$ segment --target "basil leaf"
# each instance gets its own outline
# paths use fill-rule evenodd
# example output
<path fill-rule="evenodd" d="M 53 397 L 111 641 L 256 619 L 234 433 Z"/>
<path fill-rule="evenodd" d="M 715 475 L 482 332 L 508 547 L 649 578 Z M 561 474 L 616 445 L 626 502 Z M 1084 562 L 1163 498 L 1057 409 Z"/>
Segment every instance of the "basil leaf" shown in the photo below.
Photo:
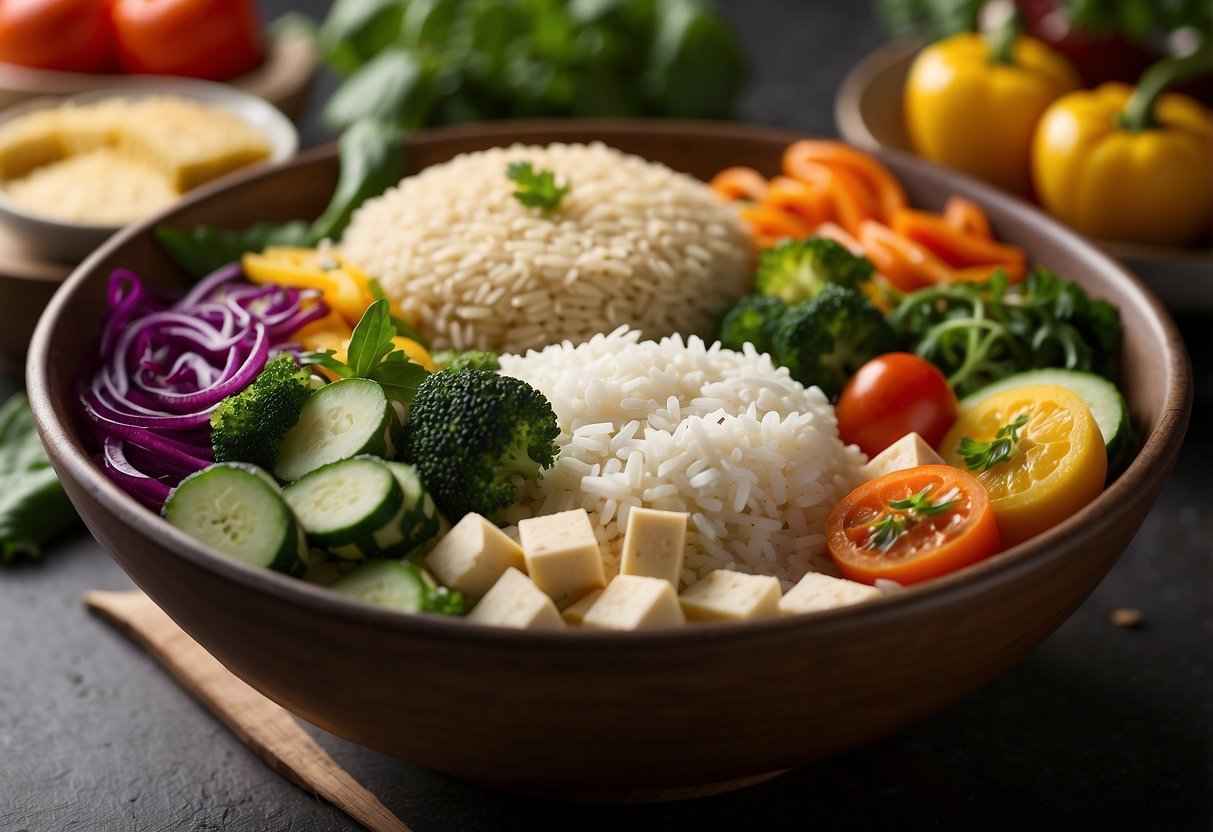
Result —
<path fill-rule="evenodd" d="M 36 430 L 26 394 L 19 393 L 12 396 L 0 410 L 0 496 L 0 564 L 11 564 L 22 558 L 39 558 L 45 544 L 60 534 L 78 525 L 79 519 L 52 467 Z"/>
<path fill-rule="evenodd" d="M 405 149 L 400 131 L 382 123 L 366 121 L 355 124 L 342 134 L 339 145 L 340 173 L 338 182 L 329 204 L 324 212 L 311 226 L 311 234 L 314 241 L 341 236 L 353 213 L 367 199 L 378 195 L 399 182 L 404 173 Z"/>
<path fill-rule="evenodd" d="M 326 60 L 335 71 L 344 76 L 354 73 L 360 66 L 393 42 L 399 34 L 405 12 L 405 4 L 399 0 L 336 0 L 320 29 L 320 40 Z"/>
<path fill-rule="evenodd" d="M 220 229 L 210 226 L 199 226 L 189 229 L 177 229 L 161 225 L 155 229 L 155 237 L 174 261 L 193 277 L 201 278 L 221 267 L 239 259 L 246 252 L 259 252 L 270 246 L 310 246 L 315 242 L 309 225 L 301 220 L 281 224 L 259 223 L 243 230 Z"/>
<path fill-rule="evenodd" d="M 371 370 L 386 356 L 392 351 L 392 338 L 397 334 L 391 321 L 388 301 L 381 299 L 373 302 L 367 309 L 353 331 L 347 353 L 346 363 L 356 377 L 368 377 Z"/>
<path fill-rule="evenodd" d="M 350 367 L 336 359 L 334 350 L 330 350 L 306 352 L 300 355 L 300 366 L 317 366 L 330 371 L 342 378 L 347 378 L 355 376 Z"/>
<path fill-rule="evenodd" d="M 334 92 L 324 110 L 324 123 L 334 130 L 343 130 L 363 120 L 375 121 L 409 130 L 419 129 L 427 123 L 435 101 L 433 80 L 412 52 L 401 47 L 392 47 L 377 54 L 358 69 Z"/>
<path fill-rule="evenodd" d="M 373 367 L 367 377 L 379 383 L 391 397 L 406 401 L 411 400 L 421 382 L 429 373 L 421 365 L 414 363 L 400 350 L 395 350 L 382 362 Z"/>

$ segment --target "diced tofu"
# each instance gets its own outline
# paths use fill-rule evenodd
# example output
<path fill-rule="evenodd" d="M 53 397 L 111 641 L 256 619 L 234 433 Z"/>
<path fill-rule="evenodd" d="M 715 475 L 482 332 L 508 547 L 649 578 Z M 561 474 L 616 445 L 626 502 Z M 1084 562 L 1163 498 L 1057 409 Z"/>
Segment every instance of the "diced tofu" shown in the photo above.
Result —
<path fill-rule="evenodd" d="M 474 598 L 483 597 L 508 568 L 525 569 L 525 563 L 521 547 L 493 524 L 480 515 L 472 513 L 466 515 L 448 532 L 438 542 L 425 558 L 425 566 L 443 584 Z"/>
<path fill-rule="evenodd" d="M 686 621 L 672 583 L 662 578 L 621 574 L 610 583 L 584 616 L 581 624 L 587 628 L 619 630 L 634 630 L 684 626 Z"/>
<path fill-rule="evenodd" d="M 891 472 L 931 464 L 945 464 L 944 460 L 915 431 L 907 434 L 871 459 L 863 469 L 865 481 L 870 480 Z"/>
<path fill-rule="evenodd" d="M 591 592 L 568 607 L 561 612 L 562 617 L 567 624 L 577 626 L 581 625 L 585 615 L 592 606 L 602 594 L 604 590 L 599 589 Z"/>
<path fill-rule="evenodd" d="M 552 598 L 558 609 L 564 609 L 593 590 L 604 587 L 606 583 L 601 554 L 587 513 L 583 508 L 559 513 L 521 520 L 518 525 L 520 541 L 528 573 L 535 584 Z"/>
<path fill-rule="evenodd" d="M 624 575 L 645 576 L 668 580 L 675 589 L 679 584 L 683 563 L 688 514 L 684 512 L 663 511 L 645 508 L 632 508 L 629 513 L 622 549 L 620 573 Z"/>
<path fill-rule="evenodd" d="M 874 587 L 847 580 L 818 573 L 808 573 L 790 590 L 780 599 L 778 606 L 781 613 L 791 615 L 812 612 L 840 607 L 880 598 L 883 594 Z"/>
<path fill-rule="evenodd" d="M 525 574 L 510 566 L 467 616 L 468 620 L 483 624 L 524 629 L 561 629 L 566 625 L 550 599 Z"/>
<path fill-rule="evenodd" d="M 686 619 L 693 621 L 724 620 L 745 620 L 777 616 L 781 592 L 780 582 L 772 576 L 753 575 L 727 570 L 715 570 L 683 592 L 679 600 Z"/>

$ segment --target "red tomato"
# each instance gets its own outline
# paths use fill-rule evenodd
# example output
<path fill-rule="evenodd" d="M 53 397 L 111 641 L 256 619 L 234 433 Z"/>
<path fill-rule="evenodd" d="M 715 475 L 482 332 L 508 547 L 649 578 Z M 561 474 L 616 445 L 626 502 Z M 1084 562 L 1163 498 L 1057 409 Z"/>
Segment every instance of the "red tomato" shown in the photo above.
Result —
<path fill-rule="evenodd" d="M 126 72 L 187 76 L 222 81 L 244 74 L 257 67 L 262 61 L 261 21 L 255 7 L 249 0 L 114 0 L 113 19 L 119 61 Z"/>
<path fill-rule="evenodd" d="M 826 533 L 829 552 L 845 578 L 870 584 L 880 577 L 908 585 L 947 574 L 995 554 L 1001 547 L 998 528 L 986 489 L 973 475 L 947 465 L 927 465 L 893 472 L 863 484 L 838 503 L 828 516 Z"/>
<path fill-rule="evenodd" d="M 866 363 L 852 376 L 839 398 L 836 410 L 840 435 L 844 443 L 857 444 L 868 456 L 874 456 L 908 433 L 917 432 L 932 447 L 939 444 L 958 415 L 958 403 L 944 376 L 934 365 L 910 353 L 888 353 Z"/>
<path fill-rule="evenodd" d="M 38 68 L 89 73 L 105 72 L 113 69 L 112 38 L 110 27 L 110 0 L 0 0 L 0 61 Z"/>

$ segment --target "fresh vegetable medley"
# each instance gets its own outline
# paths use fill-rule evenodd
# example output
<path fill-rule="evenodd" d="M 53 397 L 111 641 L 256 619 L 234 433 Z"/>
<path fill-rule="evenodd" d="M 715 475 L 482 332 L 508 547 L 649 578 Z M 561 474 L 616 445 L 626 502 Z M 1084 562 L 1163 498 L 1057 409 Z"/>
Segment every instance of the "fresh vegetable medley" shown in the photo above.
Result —
<path fill-rule="evenodd" d="M 367 602 L 405 611 L 458 615 L 501 626 L 635 629 L 806 612 L 870 600 L 886 590 L 952 573 L 1044 532 L 1090 503 L 1130 459 L 1136 447 L 1125 401 L 1116 387 L 1122 328 L 1115 307 L 1043 268 L 1031 268 L 1023 251 L 1000 240 L 978 204 L 953 196 L 939 214 L 910 207 L 896 178 L 879 161 L 837 143 L 805 140 L 787 148 L 779 177 L 733 167 L 712 180 L 715 197 L 733 203 L 758 255 L 752 291 L 721 311 L 714 340 L 679 336 L 641 344 L 625 330 L 520 356 L 431 347 L 397 303 L 332 241 L 313 247 L 253 246 L 172 302 L 128 271 L 114 272 L 108 291 L 109 313 L 94 366 L 82 375 L 79 401 L 105 471 L 119 486 L 183 531 L 239 560 L 304 578 Z M 585 182 L 519 163 L 501 171 L 501 184 L 525 212 L 559 223 L 564 195 Z M 605 355 L 625 364 L 634 353 L 644 376 L 621 382 L 619 397 L 578 370 Z M 797 528 L 794 549 L 820 549 L 821 560 L 789 560 L 765 542 L 785 523 Z M 727 514 L 752 543 L 727 551 L 702 508 Z M 816 486 L 788 462 L 797 454 L 828 469 Z M 533 496 L 548 476 L 587 499 Z M 692 383 L 687 392 L 645 402 L 647 385 Z M 704 496 L 723 472 L 742 484 L 721 498 Z M 728 423 L 734 447 L 713 445 L 709 430 Z M 616 456 L 604 464 L 579 461 L 607 449 Z M 192 238 L 192 259 L 206 235 Z"/>

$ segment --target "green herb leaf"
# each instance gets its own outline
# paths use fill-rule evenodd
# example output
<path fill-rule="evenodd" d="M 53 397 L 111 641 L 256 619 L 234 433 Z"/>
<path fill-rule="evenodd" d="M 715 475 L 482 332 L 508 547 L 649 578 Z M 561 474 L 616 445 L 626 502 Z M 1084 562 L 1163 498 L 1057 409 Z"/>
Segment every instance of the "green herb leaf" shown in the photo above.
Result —
<path fill-rule="evenodd" d="M 865 544 L 866 548 L 877 549 L 883 553 L 887 553 L 905 531 L 907 523 L 906 518 L 899 514 L 891 513 L 886 515 L 869 527 L 872 532 Z"/>
<path fill-rule="evenodd" d="M 397 335 L 413 340 L 428 350 L 429 342 L 409 322 L 396 316 L 392 316 L 391 320 L 396 330 Z M 372 278 L 367 282 L 371 293 L 374 300 L 386 299 L 386 294 L 377 279 Z"/>
<path fill-rule="evenodd" d="M 335 0 L 320 30 L 320 42 L 328 64 L 341 75 L 349 75 L 393 42 L 401 28 L 406 4 L 398 0 Z"/>
<path fill-rule="evenodd" d="M 375 121 L 361 121 L 348 128 L 339 139 L 340 176 L 333 195 L 325 211 L 311 226 L 311 236 L 314 241 L 341 236 L 353 213 L 367 199 L 378 195 L 399 182 L 404 173 L 405 150 L 401 131 L 391 126 Z"/>
<path fill-rule="evenodd" d="M 379 383 L 392 397 L 402 401 L 411 400 L 421 382 L 429 373 L 424 367 L 411 361 L 403 351 L 397 350 L 387 356 L 383 361 L 372 368 L 366 377 Z"/>
<path fill-rule="evenodd" d="M 550 171 L 535 172 L 530 162 L 515 162 L 508 164 L 506 176 L 520 187 L 512 194 L 521 203 L 529 207 L 538 207 L 547 212 L 554 211 L 570 189 L 570 183 L 558 187 L 555 182 L 554 173 Z"/>
<path fill-rule="evenodd" d="M 391 321 L 388 303 L 385 299 L 373 301 L 353 330 L 347 352 L 346 362 L 356 377 L 368 377 L 371 370 L 393 350 L 392 339 L 396 333 Z"/>
<path fill-rule="evenodd" d="M 221 229 L 210 226 L 199 226 L 189 229 L 178 229 L 159 225 L 154 232 L 157 240 L 175 262 L 194 278 L 201 278 L 221 267 L 237 260 L 246 252 L 259 252 L 270 246 L 310 246 L 315 242 L 309 225 L 301 220 L 281 224 L 259 223 L 240 231 Z"/>
<path fill-rule="evenodd" d="M 301 354 L 300 359 L 301 366 L 317 366 L 330 371 L 343 378 L 353 377 L 354 373 L 349 366 L 335 358 L 335 350 L 330 350 L 306 352 Z"/>
<path fill-rule="evenodd" d="M 1012 459 L 1020 439 L 1018 431 L 1028 423 L 1028 416 L 1026 412 L 998 430 L 993 440 L 989 442 L 978 442 L 967 436 L 963 437 L 958 447 L 958 452 L 969 470 L 983 472 L 988 470 L 994 466 Z"/>
<path fill-rule="evenodd" d="M 934 486 L 927 486 L 920 491 L 905 499 L 889 501 L 888 505 L 891 509 L 908 512 L 919 517 L 925 517 L 940 514 L 949 510 L 956 504 L 959 493 L 954 487 L 940 499 L 933 502 L 928 497 Z"/>
<path fill-rule="evenodd" d="M 57 478 L 36 430 L 26 395 L 18 392 L 10 398 L 0 410 L 0 487 L 0 564 L 11 564 L 23 558 L 37 558 L 41 556 L 44 545 L 57 536 L 79 524 L 78 516 Z"/>
<path fill-rule="evenodd" d="M 331 96 L 323 112 L 323 120 L 330 129 L 343 130 L 363 121 L 372 121 L 407 130 L 417 130 L 427 123 L 437 97 L 434 85 L 434 77 L 411 51 L 396 46 L 379 53 L 356 70 Z"/>

